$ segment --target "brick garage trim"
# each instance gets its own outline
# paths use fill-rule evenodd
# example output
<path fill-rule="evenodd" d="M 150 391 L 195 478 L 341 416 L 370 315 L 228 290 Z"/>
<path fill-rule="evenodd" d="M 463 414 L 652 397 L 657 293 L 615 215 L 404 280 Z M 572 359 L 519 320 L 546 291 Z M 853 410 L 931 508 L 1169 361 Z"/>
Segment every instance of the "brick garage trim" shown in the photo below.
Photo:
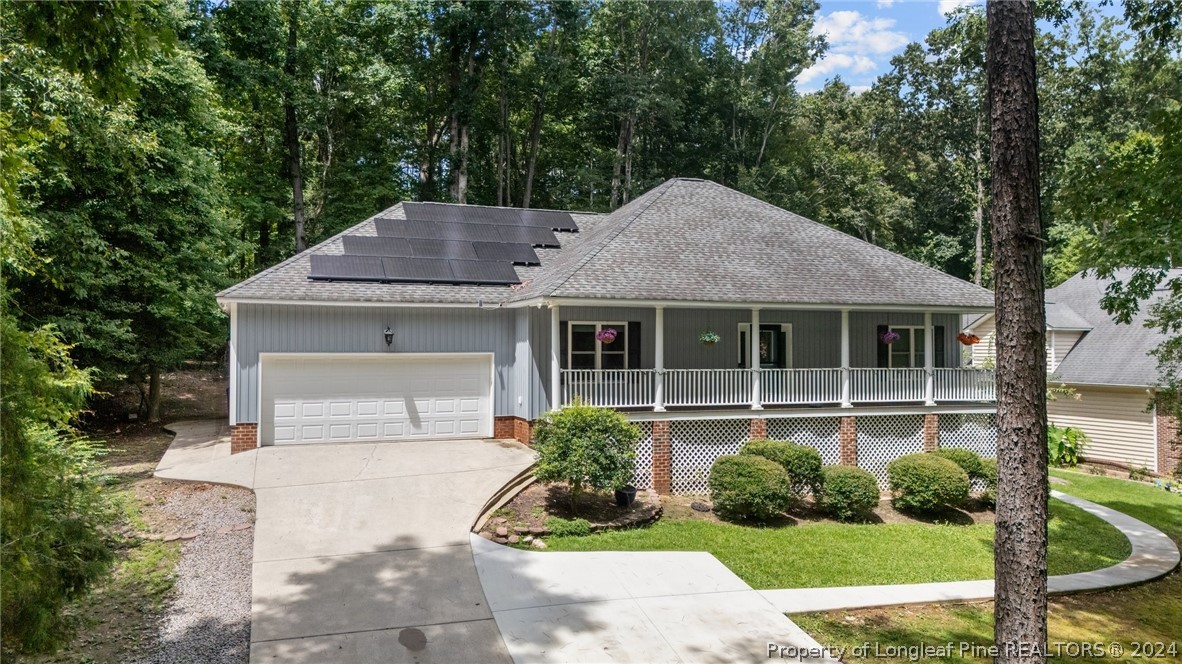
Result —
<path fill-rule="evenodd" d="M 839 423 L 838 434 L 839 440 L 840 462 L 843 465 L 858 466 L 857 441 L 857 435 L 856 418 L 853 416 L 841 416 Z"/>
<path fill-rule="evenodd" d="M 760 440 L 768 438 L 767 429 L 767 423 L 765 419 L 759 418 L 754 418 L 750 421 L 749 438 L 751 440 Z"/>
<path fill-rule="evenodd" d="M 939 414 L 931 413 L 924 414 L 923 427 L 923 447 L 925 452 L 932 452 L 937 450 L 939 446 Z"/>
<path fill-rule="evenodd" d="M 532 443 L 532 422 L 516 416 L 499 416 L 494 418 L 494 437 L 502 439 L 514 439 L 528 445 Z"/>
<path fill-rule="evenodd" d="M 1156 405 L 1157 472 L 1162 475 L 1172 475 L 1182 462 L 1182 438 L 1180 438 L 1179 423 L 1176 417 L 1164 402 L 1159 401 Z"/>
<path fill-rule="evenodd" d="M 231 426 L 231 453 L 233 454 L 258 448 L 258 423 L 240 423 Z"/>
<path fill-rule="evenodd" d="M 653 490 L 660 495 L 672 495 L 671 464 L 672 443 L 671 438 L 671 423 L 666 420 L 652 421 L 652 480 Z"/>

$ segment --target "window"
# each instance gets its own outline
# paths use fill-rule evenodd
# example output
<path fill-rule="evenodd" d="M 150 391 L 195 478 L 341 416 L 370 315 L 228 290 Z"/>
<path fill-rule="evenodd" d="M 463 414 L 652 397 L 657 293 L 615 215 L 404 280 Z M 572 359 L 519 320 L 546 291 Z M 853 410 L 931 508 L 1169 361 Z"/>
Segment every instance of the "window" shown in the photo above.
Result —
<path fill-rule="evenodd" d="M 894 331 L 900 338 L 890 345 L 879 341 L 878 366 L 882 368 L 923 368 L 925 364 L 924 356 L 925 344 L 925 330 L 923 326 L 891 325 L 893 326 L 879 325 L 878 330 L 879 339 L 887 330 Z M 944 336 L 944 326 L 933 326 L 934 367 L 945 367 Z"/>
<path fill-rule="evenodd" d="M 627 369 L 629 364 L 628 324 L 624 322 L 570 322 L 567 326 L 567 347 L 568 351 L 567 366 L 572 369 Z M 598 339 L 602 332 L 609 329 L 615 330 L 616 334 L 615 339 L 609 343 Z"/>
<path fill-rule="evenodd" d="M 760 326 L 759 351 L 761 368 L 792 368 L 792 324 L 766 324 Z M 739 323 L 739 333 L 738 364 L 739 368 L 750 368 L 748 358 L 750 351 L 749 335 L 751 327 L 751 323 Z"/>

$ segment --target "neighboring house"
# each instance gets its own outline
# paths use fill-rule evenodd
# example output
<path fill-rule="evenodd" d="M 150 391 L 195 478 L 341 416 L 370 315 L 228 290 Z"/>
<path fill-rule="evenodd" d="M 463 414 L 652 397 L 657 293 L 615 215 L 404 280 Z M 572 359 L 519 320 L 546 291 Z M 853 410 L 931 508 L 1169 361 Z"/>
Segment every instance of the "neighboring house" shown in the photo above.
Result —
<path fill-rule="evenodd" d="M 217 295 L 230 317 L 230 418 L 235 452 L 260 445 L 506 436 L 529 442 L 533 421 L 575 399 L 625 411 L 645 431 L 635 482 L 662 491 L 701 491 L 712 460 L 757 435 L 792 439 L 818 447 L 827 463 L 858 463 L 883 478 L 889 459 L 942 444 L 971 447 L 992 457 L 995 445 L 993 372 L 963 368 L 957 335 L 962 315 L 992 311 L 991 292 L 712 182 L 679 178 L 666 182 L 609 215 L 403 202 Z M 879 340 L 888 329 L 900 336 L 892 345 Z M 717 343 L 702 343 L 703 332 L 717 333 Z"/>
<path fill-rule="evenodd" d="M 1143 303 L 1140 313 L 1128 324 L 1117 324 L 1100 304 L 1110 281 L 1080 273 L 1054 288 L 1046 291 L 1047 329 L 1047 365 L 1050 384 L 1065 384 L 1078 395 L 1058 398 L 1048 402 L 1048 420 L 1057 425 L 1081 428 L 1090 440 L 1084 451 L 1085 458 L 1170 475 L 1179 462 L 1178 424 L 1164 406 L 1150 407 L 1154 386 L 1160 383 L 1156 361 L 1149 353 L 1165 339 L 1159 331 L 1145 326 L 1150 303 Z M 971 362 L 979 366 L 991 366 L 994 357 L 995 323 L 992 313 L 971 321 L 965 328 L 982 340 L 972 347 Z M 1170 276 L 1182 275 L 1182 270 L 1174 270 Z"/>

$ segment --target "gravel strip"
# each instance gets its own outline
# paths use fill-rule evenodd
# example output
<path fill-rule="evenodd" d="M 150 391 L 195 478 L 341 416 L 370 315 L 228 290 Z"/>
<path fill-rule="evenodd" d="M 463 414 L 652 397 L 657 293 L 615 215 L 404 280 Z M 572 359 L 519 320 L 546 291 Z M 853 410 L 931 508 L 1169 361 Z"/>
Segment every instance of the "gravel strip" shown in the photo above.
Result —
<path fill-rule="evenodd" d="M 251 575 L 255 497 L 250 490 L 216 485 L 196 484 L 175 492 L 167 498 L 161 510 L 185 524 L 178 532 L 184 534 L 198 533 L 197 537 L 182 541 L 182 556 L 176 571 L 175 593 L 158 625 L 157 635 L 146 647 L 146 652 L 135 661 L 141 664 L 168 664 L 180 662 L 240 664 L 249 660 L 251 604 Z"/>

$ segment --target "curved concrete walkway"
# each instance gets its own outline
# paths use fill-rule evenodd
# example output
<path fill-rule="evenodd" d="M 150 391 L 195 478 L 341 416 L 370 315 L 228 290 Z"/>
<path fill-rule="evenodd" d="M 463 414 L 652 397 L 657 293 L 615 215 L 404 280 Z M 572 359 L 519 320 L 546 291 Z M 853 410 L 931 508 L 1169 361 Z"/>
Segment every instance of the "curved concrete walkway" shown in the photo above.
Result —
<path fill-rule="evenodd" d="M 156 477 L 239 485 L 256 491 L 256 515 L 252 573 L 251 662 L 509 662 L 509 655 L 499 634 L 478 579 L 469 540 L 470 527 L 487 498 L 533 462 L 534 452 L 515 442 L 477 440 L 269 447 L 230 456 L 223 423 L 197 420 L 169 425 L 177 437 L 158 465 Z"/>
<path fill-rule="evenodd" d="M 1051 496 L 1089 512 L 1112 525 L 1128 538 L 1132 548 L 1130 556 L 1118 564 L 1098 570 L 1048 578 L 1048 591 L 1053 594 L 1104 590 L 1151 581 L 1172 572 L 1179 564 L 1179 550 L 1172 540 L 1158 529 L 1127 515 L 1089 501 L 1053 490 Z M 785 613 L 797 613 L 924 603 L 990 599 L 994 594 L 994 582 L 990 580 L 913 584 L 768 590 L 760 591 L 761 595 Z"/>

